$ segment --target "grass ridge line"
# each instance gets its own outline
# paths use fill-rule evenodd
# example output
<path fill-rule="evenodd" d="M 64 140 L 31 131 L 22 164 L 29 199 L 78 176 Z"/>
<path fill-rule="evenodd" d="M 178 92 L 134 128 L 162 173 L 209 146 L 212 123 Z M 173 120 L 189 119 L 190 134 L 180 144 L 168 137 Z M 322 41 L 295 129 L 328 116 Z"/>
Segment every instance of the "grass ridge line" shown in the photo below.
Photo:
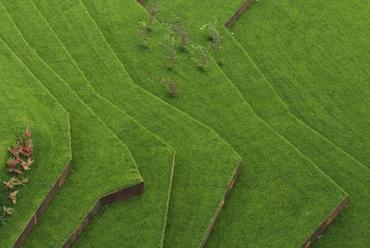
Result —
<path fill-rule="evenodd" d="M 166 210 L 163 229 L 162 232 L 161 244 L 160 247 L 164 247 L 164 243 L 165 239 L 166 228 L 168 216 L 169 207 L 170 203 L 172 189 L 173 183 L 173 179 L 175 171 L 176 159 L 176 153 L 174 150 L 173 154 L 172 167 L 170 178 L 170 184 L 168 190 L 168 196 L 166 204 Z"/>
<path fill-rule="evenodd" d="M 263 79 L 267 82 L 271 89 L 277 97 L 277 98 L 295 119 L 303 125 L 307 127 L 315 133 L 323 138 L 328 142 L 339 149 L 341 151 L 362 167 L 368 169 L 366 170 L 370 170 L 370 168 L 365 166 L 364 164 L 350 154 L 346 152 L 343 148 L 333 141 L 318 131 L 313 127 L 296 116 L 287 105 L 277 92 L 276 90 L 271 83 L 260 69 L 252 58 L 243 46 L 231 35 L 231 37 L 238 46 L 238 47 L 244 51 L 245 55 L 249 58 L 256 70 L 262 75 Z M 226 30 L 230 33 L 231 33 L 229 29 Z"/>

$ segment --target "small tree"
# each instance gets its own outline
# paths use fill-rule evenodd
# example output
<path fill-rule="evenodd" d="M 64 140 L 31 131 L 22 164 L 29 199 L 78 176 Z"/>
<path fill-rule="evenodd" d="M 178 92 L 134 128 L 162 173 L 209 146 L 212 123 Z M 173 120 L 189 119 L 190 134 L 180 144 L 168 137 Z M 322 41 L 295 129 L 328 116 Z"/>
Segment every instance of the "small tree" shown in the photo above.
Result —
<path fill-rule="evenodd" d="M 152 26 L 157 15 L 160 11 L 159 1 L 157 1 L 151 5 L 148 9 L 149 15 L 149 25 Z"/>
<path fill-rule="evenodd" d="M 187 51 L 188 48 L 190 43 L 190 37 L 183 24 L 177 16 L 174 17 L 174 22 L 170 25 L 170 29 L 176 34 L 178 41 L 180 50 L 183 51 Z"/>
<path fill-rule="evenodd" d="M 210 60 L 209 56 L 208 55 L 207 49 L 204 48 L 204 47 L 197 45 L 192 45 L 192 49 L 191 52 L 192 56 L 191 58 L 193 62 L 198 69 L 202 71 L 205 71 L 208 64 L 209 64 Z"/>
<path fill-rule="evenodd" d="M 146 48 L 150 48 L 149 47 L 150 29 L 148 25 L 145 21 L 140 21 L 137 25 L 137 32 L 138 36 L 140 39 L 142 43 L 142 47 Z"/>
<path fill-rule="evenodd" d="M 165 35 L 163 43 L 163 46 L 165 50 L 166 66 L 169 70 L 174 70 L 176 63 L 176 40 L 174 36 L 171 32 L 170 32 Z"/>
<path fill-rule="evenodd" d="M 177 88 L 177 82 L 174 80 L 169 80 L 162 78 L 161 79 L 160 77 L 159 82 L 167 87 L 169 96 L 172 97 L 176 97 L 178 95 Z"/>
<path fill-rule="evenodd" d="M 210 43 L 210 47 L 217 53 L 221 52 L 223 48 L 222 41 L 222 37 L 220 33 L 217 28 L 217 21 L 214 21 L 216 22 L 206 24 L 200 29 L 202 30 L 206 28 L 208 33 L 208 40 Z M 225 65 L 224 64 L 224 61 L 221 59 L 217 58 L 217 63 L 221 66 Z M 215 56 L 218 57 L 220 56 Z"/>

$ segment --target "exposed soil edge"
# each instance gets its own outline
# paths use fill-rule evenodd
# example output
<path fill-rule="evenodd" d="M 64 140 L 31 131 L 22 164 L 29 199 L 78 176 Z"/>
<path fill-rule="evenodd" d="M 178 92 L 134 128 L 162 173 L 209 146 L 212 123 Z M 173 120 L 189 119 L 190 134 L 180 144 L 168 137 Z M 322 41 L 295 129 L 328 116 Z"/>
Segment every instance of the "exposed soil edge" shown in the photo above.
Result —
<path fill-rule="evenodd" d="M 345 197 L 341 202 L 327 217 L 322 223 L 301 246 L 303 248 L 308 248 L 312 246 L 313 242 L 314 242 L 319 239 L 334 221 L 341 212 L 347 207 L 348 203 L 348 197 Z"/>
<path fill-rule="evenodd" d="M 229 18 L 227 22 L 225 23 L 225 27 L 228 28 L 232 27 L 240 17 L 250 6 L 253 2 L 253 0 L 246 0 L 239 9 L 235 12 L 233 16 Z"/>
<path fill-rule="evenodd" d="M 36 225 L 40 217 L 46 210 L 48 206 L 60 190 L 69 174 L 72 168 L 72 164 L 70 160 L 65 167 L 62 173 L 59 177 L 51 190 L 43 201 L 40 205 L 27 225 L 20 236 L 19 236 L 14 245 L 14 247 L 18 248 L 22 246 L 25 241 L 30 233 L 34 225 Z"/>
<path fill-rule="evenodd" d="M 203 237 L 200 243 L 200 247 L 205 247 L 207 241 L 218 218 L 225 204 L 225 202 L 231 191 L 233 189 L 236 182 L 240 174 L 241 168 L 241 161 L 239 161 L 235 170 L 232 178 L 228 185 L 223 197 L 223 198 L 219 204 L 214 215 L 211 220 Z"/>
<path fill-rule="evenodd" d="M 132 197 L 144 193 L 144 182 L 135 185 L 118 191 L 117 191 L 102 197 L 97 201 L 95 205 L 85 217 L 78 227 L 72 233 L 62 247 L 67 248 L 72 247 L 72 245 L 78 238 L 84 230 L 92 221 L 97 212 L 105 206 L 110 204 L 114 202 L 120 201 L 127 200 Z"/>

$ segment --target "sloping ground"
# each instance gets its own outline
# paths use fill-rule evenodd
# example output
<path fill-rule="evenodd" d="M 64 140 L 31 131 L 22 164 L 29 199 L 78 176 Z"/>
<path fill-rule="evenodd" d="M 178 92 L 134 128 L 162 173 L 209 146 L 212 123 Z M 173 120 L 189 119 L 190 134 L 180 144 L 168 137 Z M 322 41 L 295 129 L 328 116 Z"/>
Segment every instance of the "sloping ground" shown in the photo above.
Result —
<path fill-rule="evenodd" d="M 0 41 L 0 65 L 1 69 L 0 78 L 0 103 L 1 107 L 0 136 L 1 163 L 0 178 L 2 182 L 8 179 L 6 173 L 5 166 L 8 155 L 8 148 L 14 144 L 27 126 L 33 131 L 34 153 L 33 157 L 36 162 L 32 167 L 32 172 L 28 175 L 29 181 L 27 186 L 23 186 L 18 194 L 15 214 L 7 219 L 5 224 L 0 224 L 0 247 L 9 247 L 13 245 L 21 235 L 31 219 L 54 186 L 58 179 L 62 174 L 71 158 L 71 148 L 69 118 L 68 114 L 46 90 L 36 82 L 36 80 L 24 73 L 24 68 L 19 65 L 19 61 L 10 53 L 5 49 L 4 44 Z M 7 196 L 1 186 L 0 195 L 1 209 L 4 205 L 9 206 Z M 38 211 L 37 216 L 42 212 Z M 50 195 L 50 200 L 53 195 Z"/>
<path fill-rule="evenodd" d="M 220 25 L 219 29 L 223 37 L 223 50 L 219 52 L 211 51 L 217 60 L 225 61 L 222 69 L 240 91 L 256 112 L 262 118 L 312 160 L 327 174 L 346 190 L 351 196 L 351 202 L 349 208 L 339 219 L 335 226 L 328 233 L 336 233 L 337 227 L 342 230 L 338 244 L 345 240 L 349 241 L 356 236 L 356 245 L 366 246 L 368 241 L 361 230 L 368 230 L 368 222 L 363 220 L 363 214 L 369 211 L 366 205 L 369 197 L 369 171 L 359 162 L 319 133 L 295 117 L 278 96 L 264 76 L 258 69 L 240 44 L 238 44 L 229 32 L 221 26 L 232 15 L 226 16 L 225 13 L 234 13 L 238 8 L 231 11 L 225 11 L 231 6 L 241 5 L 243 1 L 234 1 L 221 1 L 211 2 L 218 8 L 208 8 L 209 1 L 197 1 L 191 4 L 187 1 L 177 1 L 178 5 L 184 4 L 184 8 L 180 8 L 171 1 L 161 2 L 161 17 L 165 18 L 168 13 L 174 13 L 182 18 L 192 33 L 192 38 L 204 44 L 208 42 L 206 33 L 199 32 L 199 27 L 205 23 L 218 19 Z M 215 229 L 215 234 L 211 238 L 210 245 L 218 244 L 224 240 L 224 236 L 228 234 L 223 230 L 222 226 L 227 225 L 232 219 L 232 211 L 226 211 Z M 246 32 L 243 28 L 247 23 L 236 25 L 235 37 L 246 36 L 253 38 L 250 32 Z M 229 236 L 225 242 L 231 242 L 237 238 Z M 243 236 L 243 231 L 241 227 L 238 232 Z M 259 50 L 257 42 L 254 50 Z M 334 240 L 338 237 L 330 235 Z M 281 64 L 278 61 L 275 65 Z M 259 3 L 254 3 L 257 7 Z M 272 28 L 269 32 L 274 32 Z M 253 15 L 249 13 L 245 15 Z"/>
<path fill-rule="evenodd" d="M 37 1 L 38 7 L 47 16 L 48 20 L 84 73 L 97 90 L 127 112 L 150 130 L 176 149 L 176 168 L 173 188 L 171 196 L 169 225 L 177 228 L 188 245 L 198 245 L 212 226 L 210 222 L 229 191 L 235 180 L 236 169 L 240 158 L 217 134 L 201 124 L 138 87 L 134 85 L 122 66 L 118 63 L 110 65 L 111 61 L 118 62 L 112 53 L 108 53 L 107 59 L 104 58 L 105 54 L 101 49 L 105 49 L 107 45 L 97 31 L 87 26 L 82 26 L 76 29 L 68 30 L 57 26 L 62 24 L 75 25 L 79 24 L 88 25 L 92 24 L 84 21 L 89 16 L 78 8 L 78 2 L 67 1 L 50 3 Z M 76 70 L 70 62 L 70 58 L 63 46 L 50 31 L 33 4 L 29 1 L 12 2 L 6 1 L 7 8 L 25 38 L 43 59 L 47 63 L 70 84 L 66 74 L 76 75 Z M 77 81 L 83 83 L 70 86 L 82 97 L 85 83 Z M 60 6 L 65 10 L 66 17 L 73 18 L 73 22 L 62 19 L 58 11 Z M 84 41 L 73 47 L 71 42 L 79 38 L 82 33 Z M 99 39 L 86 40 L 87 35 L 101 37 Z M 100 233 L 89 242 L 94 243 L 101 238 Z M 95 51 L 102 52 L 96 57 Z M 90 48 L 96 49 L 92 54 Z M 71 8 L 70 4 L 77 4 Z M 93 47 L 94 43 L 99 44 Z M 42 36 L 42 41 L 38 38 Z M 105 64 L 100 64 L 103 60 Z"/>
<path fill-rule="evenodd" d="M 202 121 L 213 128 L 242 154 L 247 166 L 243 171 L 231 200 L 235 205 L 233 223 L 239 222 L 245 233 L 256 233 L 256 229 L 259 236 L 239 235 L 235 242 L 256 242 L 263 246 L 263 242 L 274 243 L 284 246 L 293 244 L 299 245 L 313 232 L 333 209 L 343 200 L 344 196 L 339 189 L 308 160 L 292 146 L 257 118 L 253 112 L 237 91 L 214 63 L 209 66 L 205 73 L 197 71 L 193 66 L 187 53 L 178 55 L 174 72 L 170 72 L 166 69 L 163 48 L 161 42 L 166 30 L 155 24 L 149 42 L 149 49 L 142 49 L 138 40 L 133 38 L 136 33 L 136 25 L 139 21 L 148 19 L 144 10 L 133 1 L 124 3 L 116 1 L 105 2 L 99 1 L 94 2 L 84 1 L 88 10 L 137 84 L 150 91 L 159 97 Z M 159 77 L 174 79 L 178 82 L 179 96 L 175 98 L 169 98 L 165 88 L 154 79 Z M 168 228 L 167 247 L 174 242 L 176 230 Z"/>
<path fill-rule="evenodd" d="M 369 101 L 363 100 L 369 98 L 369 89 L 368 82 L 370 75 L 367 69 L 369 49 L 368 44 L 369 33 L 368 29 L 370 4 L 366 3 L 341 1 L 331 2 L 312 1 L 308 3 L 299 1 L 293 3 L 286 1 L 271 2 L 267 1 L 262 1 L 255 4 L 248 13 L 240 19 L 233 30 L 236 37 L 246 49 L 282 98 L 293 112 L 311 126 L 323 134 L 364 165 L 369 167 L 369 159 L 367 155 L 369 134 L 368 123 Z M 351 202 L 350 207 L 322 240 L 318 243 L 318 247 L 368 247 L 370 240 L 368 235 L 370 227 L 370 222 L 368 217 L 369 187 L 369 172 L 359 165 L 346 168 L 345 174 L 333 172 L 331 176 L 351 195 Z M 269 23 L 263 22 L 265 13 L 271 13 Z"/>
<path fill-rule="evenodd" d="M 0 43 L 1 50 L 0 61 L 1 73 L 0 78 L 1 98 L 1 126 L 0 130 L 1 148 L 1 170 L 0 174 L 1 182 L 9 179 L 6 167 L 6 162 L 9 156 L 8 147 L 13 146 L 26 127 L 32 129 L 34 141 L 34 154 L 33 158 L 36 162 L 32 166 L 32 172 L 27 175 L 29 181 L 26 186 L 21 187 L 18 195 L 15 214 L 7 218 L 5 223 L 0 223 L 0 247 L 9 246 L 15 243 L 18 238 L 24 238 L 35 220 L 35 216 L 40 216 L 45 207 L 39 208 L 54 197 L 55 190 L 59 188 L 55 186 L 61 176 L 64 179 L 70 168 L 68 164 L 71 159 L 70 127 L 68 114 L 47 91 L 35 82 L 35 78 L 28 78 L 23 67 L 18 67 L 18 60 L 4 48 L 4 44 Z M 3 186 L 1 186 L 0 194 L 1 210 L 1 216 L 3 213 L 3 206 L 12 207 Z"/>
<path fill-rule="evenodd" d="M 119 198 L 128 197 L 122 190 L 134 186 L 140 187 L 136 193 L 140 192 L 142 180 L 131 154 L 125 145 L 114 135 L 102 123 L 78 97 L 70 91 L 66 90 L 65 85 L 59 81 L 49 77 L 46 85 L 50 91 L 71 115 L 72 145 L 74 168 L 64 187 L 50 206 L 32 233 L 31 237 L 28 241 L 37 247 L 44 246 L 61 246 L 71 235 L 73 231 L 77 233 L 84 227 L 83 220 L 87 222 L 93 213 L 89 212 Z M 48 72 L 39 61 L 35 60 L 34 55 L 26 57 L 28 50 L 19 45 L 22 41 L 7 17 L 5 10 L 1 4 L 1 36 L 14 47 L 18 54 L 27 61 L 38 74 L 46 78 Z M 24 69 L 24 77 L 34 78 L 29 70 Z M 3 50 L 11 53 L 8 48 L 4 46 Z M 24 66 L 19 62 L 16 66 Z M 115 192 L 119 193 L 104 197 Z M 100 149 L 97 153 L 97 144 Z"/>
<path fill-rule="evenodd" d="M 126 143 L 139 166 L 142 175 L 145 179 L 145 195 L 122 204 L 118 203 L 104 210 L 104 214 L 100 215 L 94 230 L 100 232 L 100 238 L 93 244 L 103 246 L 115 244 L 115 248 L 124 244 L 128 246 L 147 246 L 156 244 L 160 246 L 162 242 L 165 223 L 174 162 L 174 153 L 171 149 L 148 132 L 141 125 L 95 94 L 86 81 L 84 100 L 88 99 L 90 105 L 107 125 Z M 27 44 L 12 22 L 3 10 L 0 21 L 2 25 L 0 29 L 0 33 L 8 42 L 17 54 L 47 88 L 65 104 L 68 100 L 72 105 L 71 99 L 78 99 L 75 94 L 37 55 Z M 50 227 L 49 222 L 45 221 L 43 226 L 38 227 L 29 240 L 29 244 L 36 246 L 45 245 L 62 245 L 64 241 L 61 237 L 60 243 L 42 238 L 36 233 L 43 233 Z M 64 203 L 52 206 L 57 212 L 61 208 L 66 207 Z M 87 108 L 79 104 L 73 106 L 80 111 Z M 108 167 L 101 174 L 114 172 Z M 63 221 L 54 217 L 53 222 L 61 222 Z M 110 223 L 103 221 L 112 219 L 116 220 Z M 132 226 L 136 226 L 136 232 L 132 232 Z M 59 233 L 53 233 L 52 237 L 59 236 Z M 72 184 L 67 187 L 77 187 Z M 140 220 L 145 219 L 145 224 Z M 83 75 L 80 80 L 84 81 Z M 61 214 L 60 218 L 65 218 Z M 41 244 L 39 239 L 43 240 Z"/>

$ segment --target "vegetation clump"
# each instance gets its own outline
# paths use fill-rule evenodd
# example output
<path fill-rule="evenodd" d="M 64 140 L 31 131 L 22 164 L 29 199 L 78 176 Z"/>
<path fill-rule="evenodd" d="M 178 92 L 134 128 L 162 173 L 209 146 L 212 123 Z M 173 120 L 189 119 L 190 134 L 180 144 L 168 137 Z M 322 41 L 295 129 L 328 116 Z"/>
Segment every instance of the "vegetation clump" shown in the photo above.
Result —
<path fill-rule="evenodd" d="M 207 49 L 199 45 L 192 45 L 191 48 L 191 58 L 195 66 L 201 71 L 205 71 L 206 69 L 206 68 L 210 62 L 210 60 Z"/>
<path fill-rule="evenodd" d="M 12 207 L 7 206 L 3 206 L 2 210 L 3 212 L 0 221 L 4 222 L 6 216 L 12 216 L 15 212 L 15 208 L 13 207 L 17 202 L 17 196 L 19 192 L 19 187 L 27 183 L 28 182 L 28 178 L 24 176 L 20 176 L 31 169 L 31 166 L 34 162 L 32 158 L 33 151 L 32 132 L 27 128 L 26 128 L 16 144 L 8 149 L 10 156 L 6 164 L 7 173 L 12 176 L 6 181 L 3 182 L 8 199 L 12 206 Z"/>
<path fill-rule="evenodd" d="M 141 46 L 144 48 L 149 48 L 149 42 L 151 29 L 147 23 L 146 21 L 140 21 L 137 25 L 137 33 L 139 38 L 141 42 Z"/>
<path fill-rule="evenodd" d="M 157 15 L 160 11 L 159 1 L 157 1 L 151 5 L 148 9 L 149 17 L 149 26 L 153 26 L 151 25 L 153 24 L 155 20 Z"/>
<path fill-rule="evenodd" d="M 176 39 L 179 47 L 179 50 L 184 52 L 188 51 L 188 48 L 190 44 L 190 37 L 184 26 L 184 25 L 177 16 L 174 17 L 174 21 L 173 23 L 168 26 L 170 26 L 170 30 L 176 35 Z"/>
<path fill-rule="evenodd" d="M 174 70 L 176 63 L 176 53 L 177 55 L 176 48 L 176 40 L 174 36 L 171 32 L 170 32 L 166 34 L 163 42 L 163 46 L 165 50 L 166 66 L 169 70 Z"/>
<path fill-rule="evenodd" d="M 207 29 L 207 34 L 208 40 L 210 44 L 210 47 L 217 53 L 221 52 L 223 50 L 222 37 L 217 27 L 217 21 L 213 21 L 215 22 L 211 22 L 203 26 L 201 29 Z M 217 62 L 220 66 L 223 66 L 224 65 L 224 61 L 222 59 L 218 59 Z M 221 56 L 216 56 L 219 57 Z"/>
<path fill-rule="evenodd" d="M 178 95 L 177 86 L 177 82 L 174 80 L 170 80 L 162 78 L 161 79 L 160 77 L 159 82 L 167 87 L 168 91 L 168 95 L 171 97 L 176 97 Z"/>

